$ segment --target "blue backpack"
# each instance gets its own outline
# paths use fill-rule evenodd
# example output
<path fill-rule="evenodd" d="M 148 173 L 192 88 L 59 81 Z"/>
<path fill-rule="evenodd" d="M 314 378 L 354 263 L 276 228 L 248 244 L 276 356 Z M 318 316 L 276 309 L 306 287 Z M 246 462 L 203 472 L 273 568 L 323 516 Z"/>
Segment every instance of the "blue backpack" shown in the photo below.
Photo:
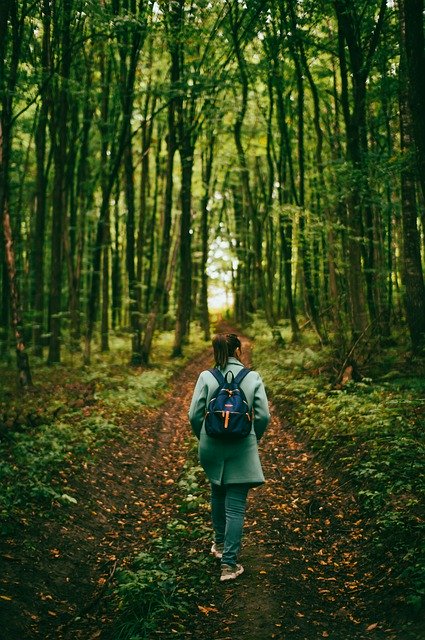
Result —
<path fill-rule="evenodd" d="M 231 371 L 227 372 L 226 377 L 216 368 L 209 370 L 215 378 L 219 384 L 218 391 L 210 401 L 207 408 L 205 419 L 205 428 L 207 435 L 214 438 L 233 439 L 245 438 L 251 432 L 252 420 L 252 411 L 249 407 L 244 392 L 238 387 L 242 381 L 251 370 L 244 367 L 235 378 Z"/>

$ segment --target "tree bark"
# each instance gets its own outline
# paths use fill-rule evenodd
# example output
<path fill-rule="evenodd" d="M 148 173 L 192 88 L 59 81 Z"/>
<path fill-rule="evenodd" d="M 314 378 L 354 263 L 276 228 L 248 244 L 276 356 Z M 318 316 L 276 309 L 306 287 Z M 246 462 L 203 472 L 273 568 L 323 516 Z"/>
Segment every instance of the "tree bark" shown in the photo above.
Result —
<path fill-rule="evenodd" d="M 17 81 L 17 74 L 22 38 L 22 20 L 18 14 L 18 8 L 16 0 L 7 0 L 0 15 L 0 103 L 1 107 L 0 116 L 0 208 L 5 245 L 5 261 L 7 268 L 10 314 L 15 337 L 17 365 L 19 380 L 22 387 L 32 386 L 32 380 L 28 356 L 24 342 L 19 290 L 16 268 L 16 262 L 9 206 L 10 180 L 10 169 L 12 145 L 12 130 L 13 98 Z M 10 38 L 11 47 L 10 60 L 7 79 L 5 73 L 6 53 Z"/>
<path fill-rule="evenodd" d="M 215 142 L 215 137 L 213 133 L 209 132 L 206 139 L 206 148 L 203 155 L 203 164 L 202 179 L 204 192 L 201 201 L 201 252 L 202 254 L 200 268 L 201 278 L 200 323 L 204 334 L 204 338 L 207 342 L 210 338 L 210 325 L 208 303 L 208 281 L 207 266 L 209 246 L 209 208 L 208 208 L 210 197 L 211 182 Z"/>
<path fill-rule="evenodd" d="M 399 0 L 400 14 L 400 36 L 401 50 L 399 74 L 400 133 L 400 141 L 404 159 L 404 163 L 401 173 L 402 227 L 403 236 L 402 271 L 404 290 L 404 300 L 413 351 L 421 351 L 425 349 L 425 290 L 421 259 L 420 244 L 420 237 L 417 224 L 417 209 L 416 186 L 414 126 L 409 98 L 409 80 L 407 72 L 407 57 L 405 52 L 406 42 L 406 28 L 404 0 Z"/>
<path fill-rule="evenodd" d="M 34 317 L 32 335 L 32 340 L 34 355 L 41 357 L 43 353 L 42 337 L 44 320 L 44 288 L 45 284 L 44 273 L 45 234 L 46 220 L 46 198 L 48 175 L 47 177 L 46 156 L 47 130 L 49 107 L 47 88 L 41 88 L 41 103 L 35 137 L 36 161 L 36 204 L 33 247 L 32 258 L 34 278 L 33 289 L 33 311 Z M 50 26 L 51 20 L 49 0 L 43 0 L 42 14 L 43 32 L 41 59 L 42 69 L 42 87 L 45 85 L 51 64 L 50 59 Z"/>
<path fill-rule="evenodd" d="M 50 127 L 53 149 L 54 169 L 52 230 L 51 241 L 51 259 L 50 304 L 49 308 L 50 316 L 50 335 L 48 359 L 49 364 L 59 363 L 61 358 L 61 323 L 62 301 L 62 277 L 64 232 L 66 209 L 66 175 L 68 144 L 68 122 L 69 104 L 68 87 L 71 65 L 71 47 L 70 32 L 72 0 L 64 0 L 60 24 L 56 22 L 55 29 L 60 33 L 61 53 L 60 75 L 52 97 Z"/>
<path fill-rule="evenodd" d="M 425 48 L 424 25 L 424 0 L 399 0 L 400 18 L 404 25 L 404 39 L 402 45 L 405 51 L 406 61 L 406 74 L 408 82 L 409 100 L 413 123 L 413 131 L 416 144 L 416 152 L 418 175 L 425 201 L 425 121 L 424 117 L 425 109 Z"/>
<path fill-rule="evenodd" d="M 120 188 L 119 179 L 117 179 L 114 212 L 114 244 L 112 258 L 112 328 L 115 329 L 121 324 L 121 271 L 120 266 L 121 262 L 120 249 L 119 201 L 120 199 Z"/>
<path fill-rule="evenodd" d="M 159 313 L 161 309 L 164 298 L 171 242 L 171 230 L 173 198 L 173 180 L 174 158 L 177 147 L 176 134 L 175 111 L 175 98 L 169 100 L 167 117 L 168 123 L 167 150 L 166 183 L 162 224 L 162 239 L 158 264 L 158 269 L 155 290 L 153 296 L 151 308 L 148 317 L 143 338 L 141 349 L 141 357 L 142 363 L 147 364 L 149 361 L 153 338 Z M 172 58 L 171 69 L 171 79 L 172 83 L 176 77 L 175 61 Z"/>

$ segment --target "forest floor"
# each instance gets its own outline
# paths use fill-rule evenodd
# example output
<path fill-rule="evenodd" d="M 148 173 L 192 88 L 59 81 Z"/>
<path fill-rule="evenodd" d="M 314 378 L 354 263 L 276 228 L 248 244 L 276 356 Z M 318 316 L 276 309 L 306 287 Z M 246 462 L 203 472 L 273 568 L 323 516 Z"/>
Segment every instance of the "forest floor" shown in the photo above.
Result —
<path fill-rule="evenodd" d="M 363 518 L 351 489 L 316 460 L 303 442 L 296 438 L 272 404 L 272 421 L 259 450 L 268 482 L 250 494 L 241 560 L 246 572 L 234 583 L 219 584 L 219 564 L 209 555 L 210 537 L 207 527 L 202 536 L 190 535 L 179 539 L 180 551 L 193 565 L 194 578 L 199 584 L 184 611 L 171 608 L 143 635 L 134 628 L 133 638 L 187 638 L 200 636 L 208 640 L 313 640 L 324 637 L 339 640 L 382 639 L 423 639 L 425 631 L 421 623 L 408 621 L 395 609 L 387 587 L 391 568 L 376 562 L 370 548 L 374 533 Z M 65 508 L 54 500 L 48 517 L 35 511 L 20 521 L 1 539 L 0 618 L 3 640 L 91 640 L 96 638 L 115 640 L 126 637 L 117 622 L 119 602 L 115 590 L 118 574 L 131 568 L 135 557 L 151 548 L 154 541 L 171 533 L 176 520 L 190 531 L 194 510 L 182 511 L 182 480 L 193 448 L 186 414 L 198 372 L 211 365 L 210 349 L 197 356 L 176 375 L 161 407 L 127 412 L 122 417 L 127 437 L 110 441 L 92 463 L 72 470 L 66 480 L 68 494 L 79 499 Z M 250 346 L 247 338 L 243 345 L 246 364 L 250 362 Z M 95 402 L 87 404 L 87 413 L 98 411 Z M 203 505 L 205 524 L 209 514 Z"/>

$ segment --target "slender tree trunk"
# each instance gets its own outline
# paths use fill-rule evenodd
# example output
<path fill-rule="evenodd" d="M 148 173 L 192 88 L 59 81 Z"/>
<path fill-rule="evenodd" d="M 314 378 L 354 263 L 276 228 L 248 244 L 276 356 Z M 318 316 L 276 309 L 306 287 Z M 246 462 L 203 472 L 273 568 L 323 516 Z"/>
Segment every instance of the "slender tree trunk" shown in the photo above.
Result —
<path fill-rule="evenodd" d="M 173 196 L 173 178 L 174 158 L 176 149 L 175 102 L 172 98 L 169 103 L 168 108 L 168 127 L 167 150 L 166 185 L 162 226 L 162 239 L 158 267 L 156 284 L 151 307 L 146 324 L 141 350 L 141 358 L 143 363 L 147 364 L 149 360 L 154 333 L 157 322 L 158 315 L 161 309 L 164 297 L 171 241 L 171 231 Z M 171 79 L 175 78 L 175 72 L 172 61 Z"/>
<path fill-rule="evenodd" d="M 43 353 L 42 337 L 44 320 L 44 297 L 45 293 L 44 264 L 45 240 L 47 179 L 46 156 L 47 129 L 49 106 L 46 90 L 41 90 L 41 103 L 35 137 L 36 161 L 36 202 L 33 251 L 32 257 L 34 278 L 33 289 L 33 312 L 34 316 L 32 337 L 34 355 L 41 357 Z M 44 0 L 42 9 L 43 15 L 43 31 L 42 56 L 43 82 L 45 82 L 50 66 L 50 4 L 48 0 Z"/>
<path fill-rule="evenodd" d="M 424 25 L 424 0 L 399 0 L 400 19 L 404 25 L 404 37 L 403 46 L 406 57 L 406 73 L 408 84 L 410 108 L 413 122 L 413 131 L 416 144 L 416 151 L 418 174 L 423 196 L 425 200 L 425 121 L 424 117 L 425 109 L 425 48 Z"/>
<path fill-rule="evenodd" d="M 114 330 L 121 324 L 121 274 L 120 265 L 121 261 L 120 252 L 120 236 L 119 213 L 120 188 L 119 179 L 117 179 L 115 200 L 114 213 L 114 243 L 112 259 L 112 327 Z"/>
<path fill-rule="evenodd" d="M 77 351 L 81 350 L 80 342 L 81 336 L 80 307 L 80 297 L 87 222 L 87 212 L 93 200 L 93 185 L 90 181 L 90 167 L 89 163 L 90 149 L 90 136 L 92 129 L 94 108 L 90 96 L 90 84 L 92 77 L 89 58 L 86 71 L 87 76 L 85 89 L 86 93 L 83 111 L 83 119 L 79 160 L 77 170 L 76 199 L 76 244 L 72 261 L 68 261 L 69 269 L 70 313 L 70 333 L 71 349 Z"/>
<path fill-rule="evenodd" d="M 104 244 L 102 250 L 102 302 L 101 325 L 101 352 L 109 352 L 109 307 L 110 303 L 109 288 L 110 279 L 109 278 L 109 264 L 110 244 L 109 221 L 109 209 L 105 221 L 105 229 Z"/>
<path fill-rule="evenodd" d="M 3 215 L 3 228 L 5 241 L 6 257 L 6 262 L 8 270 L 12 325 L 15 333 L 17 364 L 20 384 L 24 387 L 32 385 L 31 373 L 23 335 L 22 321 L 15 263 L 15 257 L 10 220 L 10 216 L 7 198 L 5 198 L 5 194 L 0 192 L 0 199 Z M 5 130 L 0 126 L 0 135 Z M 0 147 L 0 156 L 4 151 L 4 145 L 2 150 Z"/>
<path fill-rule="evenodd" d="M 211 133 L 207 136 L 206 147 L 203 156 L 203 185 L 204 193 L 201 202 L 201 251 L 202 255 L 200 268 L 201 276 L 200 322 L 204 334 L 204 338 L 207 342 L 210 338 L 210 325 L 208 303 L 208 280 L 207 267 L 209 243 L 208 244 L 209 234 L 209 211 L 208 206 L 210 198 L 210 188 L 214 155 L 215 137 Z"/>
<path fill-rule="evenodd" d="M 144 309 L 146 314 L 148 313 L 150 308 L 152 295 L 154 265 L 156 253 L 155 240 L 156 235 L 155 230 L 157 226 L 157 216 L 159 192 L 162 187 L 163 178 L 161 168 L 162 131 L 158 130 L 155 160 L 155 176 L 152 209 L 149 227 L 148 248 L 147 252 L 148 268 L 145 273 L 145 286 L 146 290 L 145 299 L 145 305 Z"/>
<path fill-rule="evenodd" d="M 0 250 L 1 260 L 1 267 L 2 271 L 1 278 L 1 293 L 0 338 L 0 354 L 2 357 L 3 361 L 9 361 L 9 342 L 10 312 L 10 300 L 9 281 L 8 270 L 4 253 L 4 243 L 1 242 Z"/>
<path fill-rule="evenodd" d="M 137 292 L 140 283 L 136 280 L 135 259 L 135 200 L 134 177 L 133 154 L 129 129 L 128 138 L 124 153 L 125 198 L 127 211 L 126 228 L 126 263 L 129 287 L 129 303 L 130 325 L 132 336 L 132 352 L 130 365 L 137 366 L 141 364 L 140 353 L 141 344 L 140 315 L 138 303 L 139 296 Z"/>
<path fill-rule="evenodd" d="M 181 199 L 181 215 L 180 238 L 179 267 L 180 265 L 178 293 L 178 304 L 176 318 L 176 326 L 174 342 L 172 353 L 172 357 L 181 357 L 183 353 L 183 344 L 188 333 L 191 307 L 192 287 L 191 222 L 192 184 L 194 147 L 186 140 L 180 149 L 184 148 L 181 154 L 182 174 Z M 189 137 L 190 133 L 186 131 L 184 135 Z"/>
<path fill-rule="evenodd" d="M 366 329 L 368 322 L 364 289 L 362 267 L 362 253 L 361 249 L 362 237 L 362 225 L 361 220 L 360 197 L 357 185 L 354 183 L 346 197 L 347 220 L 348 232 L 347 246 L 349 269 L 348 283 L 351 325 L 353 338 L 357 337 Z M 346 127 L 347 145 L 347 154 L 349 161 L 353 163 L 354 167 L 360 162 L 358 131 L 353 129 L 349 107 L 348 81 L 344 45 L 344 37 L 340 30 L 339 35 L 339 54 L 341 78 L 341 99 Z"/>
<path fill-rule="evenodd" d="M 237 230 L 235 250 L 238 261 L 234 286 L 235 306 L 235 315 L 237 322 L 242 325 L 246 324 L 248 311 L 247 302 L 250 298 L 249 273 L 249 267 L 247 259 L 247 236 L 244 225 L 245 219 L 242 202 L 241 184 L 240 183 L 232 185 L 233 199 L 233 205 L 235 228 Z"/>
<path fill-rule="evenodd" d="M 49 364 L 60 362 L 61 346 L 62 279 L 63 251 L 63 240 L 66 210 L 66 176 L 68 141 L 68 119 L 69 107 L 68 84 L 70 76 L 71 62 L 71 52 L 70 29 L 72 0 L 63 0 L 63 10 L 61 14 L 61 23 L 56 25 L 56 29 L 60 32 L 61 51 L 60 77 L 58 81 L 59 85 L 51 103 L 51 135 L 52 139 L 54 164 L 55 168 L 53 190 L 53 206 L 51 248 L 50 315 L 50 336 L 48 360 Z"/>
<path fill-rule="evenodd" d="M 413 135 L 414 129 L 411 109 L 410 108 L 406 53 L 405 55 L 406 35 L 406 24 L 404 18 L 403 5 L 401 1 L 400 6 L 400 34 L 401 46 L 399 90 L 401 147 L 405 158 L 401 174 L 402 226 L 403 239 L 402 270 L 404 289 L 404 300 L 413 351 L 420 351 L 425 349 L 425 290 L 421 259 L 420 244 L 420 238 L 417 223 L 417 211 L 415 159 L 415 144 Z"/>
<path fill-rule="evenodd" d="M 0 14 L 0 209 L 4 239 L 4 256 L 7 269 L 7 284 L 5 288 L 9 294 L 10 316 L 15 337 L 17 364 L 20 386 L 27 387 L 32 385 L 28 356 L 24 342 L 19 290 L 16 268 L 16 261 L 9 205 L 10 181 L 10 170 L 12 146 L 12 131 L 13 97 L 15 92 L 19 59 L 22 41 L 22 20 L 18 14 L 18 6 L 16 0 L 7 0 Z M 9 41 L 11 45 L 10 61 L 7 78 L 5 66 L 6 54 Z M 10 19 L 10 29 L 8 23 Z"/>
<path fill-rule="evenodd" d="M 139 219 L 137 241 L 137 304 L 140 315 L 146 307 L 146 287 L 143 288 L 142 283 L 146 285 L 146 275 L 144 272 L 144 264 L 150 265 L 146 250 L 146 246 L 150 241 L 150 234 L 153 232 L 149 225 L 148 196 L 150 185 L 150 152 L 152 141 L 154 122 L 154 114 L 156 107 L 156 96 L 151 96 L 151 76 L 150 76 L 144 105 L 141 142 L 141 152 L 142 156 L 141 161 L 140 186 L 139 207 Z M 150 59 L 149 62 L 152 67 L 152 42 L 149 52 Z"/>

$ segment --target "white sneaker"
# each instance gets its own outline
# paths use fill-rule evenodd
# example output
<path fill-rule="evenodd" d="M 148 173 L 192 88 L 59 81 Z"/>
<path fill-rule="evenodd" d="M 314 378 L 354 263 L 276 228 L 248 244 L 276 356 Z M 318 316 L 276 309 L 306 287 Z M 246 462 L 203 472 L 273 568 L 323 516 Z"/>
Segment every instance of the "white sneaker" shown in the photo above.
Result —
<path fill-rule="evenodd" d="M 215 541 L 212 545 L 211 549 L 211 553 L 215 558 L 220 559 L 222 558 L 223 550 L 224 550 L 224 546 L 223 544 L 215 543 Z"/>
<path fill-rule="evenodd" d="M 221 570 L 221 574 L 220 581 L 226 581 L 235 579 L 244 572 L 243 566 L 239 564 L 233 566 L 225 564 L 223 564 Z"/>

